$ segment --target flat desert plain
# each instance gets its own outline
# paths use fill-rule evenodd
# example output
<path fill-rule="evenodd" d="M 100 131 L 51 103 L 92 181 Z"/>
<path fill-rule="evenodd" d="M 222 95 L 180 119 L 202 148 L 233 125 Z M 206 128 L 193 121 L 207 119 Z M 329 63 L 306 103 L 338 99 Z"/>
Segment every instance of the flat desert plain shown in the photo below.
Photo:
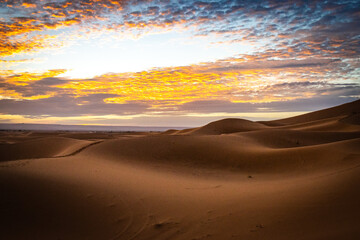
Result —
<path fill-rule="evenodd" d="M 265 122 L 256 122 L 240 119 L 226 119 L 210 123 L 202 127 L 183 130 L 171 130 L 161 133 L 107 133 L 24 131 L 0 131 L 0 239 L 126 239 L 183 239 L 187 240 L 198 239 L 273 239 L 277 240 L 316 239 L 360 239 L 360 100 L 335 107 L 290 118 Z"/>

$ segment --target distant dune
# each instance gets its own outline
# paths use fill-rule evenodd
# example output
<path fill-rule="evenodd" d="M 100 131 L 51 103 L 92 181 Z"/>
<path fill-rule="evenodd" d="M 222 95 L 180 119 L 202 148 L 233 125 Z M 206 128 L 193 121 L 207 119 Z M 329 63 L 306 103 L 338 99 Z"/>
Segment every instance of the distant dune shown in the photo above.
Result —
<path fill-rule="evenodd" d="M 347 104 L 290 118 L 264 122 L 257 122 L 241 119 L 224 119 L 193 129 L 175 129 L 160 133 L 125 133 L 6 131 L 0 132 L 0 213 L 0 239 L 203 239 L 284 239 L 360 239 L 360 132 L 360 100 Z"/>
<path fill-rule="evenodd" d="M 277 120 L 265 122 L 262 122 L 266 124 L 274 126 L 281 125 L 289 125 L 305 123 L 317 121 L 327 119 L 344 119 L 349 118 L 354 120 L 353 123 L 359 126 L 360 122 L 359 120 L 360 110 L 360 100 L 355 101 L 331 108 L 326 109 L 313 112 L 298 116 Z M 349 122 L 351 125 L 351 120 Z"/>
<path fill-rule="evenodd" d="M 193 129 L 190 131 L 185 130 L 181 130 L 176 134 L 182 134 L 203 135 L 212 135 L 227 134 L 237 132 L 242 132 L 258 130 L 267 128 L 268 127 L 260 123 L 254 122 L 248 120 L 240 119 L 228 118 L 230 119 L 225 119 L 213 122 L 210 123 L 202 127 Z"/>

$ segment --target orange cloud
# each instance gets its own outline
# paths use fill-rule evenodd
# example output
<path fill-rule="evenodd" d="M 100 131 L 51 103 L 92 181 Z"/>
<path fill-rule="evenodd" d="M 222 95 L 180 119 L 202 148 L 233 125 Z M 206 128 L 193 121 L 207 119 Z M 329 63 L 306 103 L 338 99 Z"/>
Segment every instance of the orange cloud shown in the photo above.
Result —
<path fill-rule="evenodd" d="M 181 105 L 192 101 L 217 100 L 236 102 L 263 102 L 284 101 L 307 97 L 312 95 L 287 89 L 285 85 L 281 88 L 273 89 L 268 86 L 294 82 L 305 82 L 312 78 L 316 81 L 329 80 L 328 73 L 336 69 L 337 63 L 329 59 L 318 59 L 310 58 L 302 60 L 276 60 L 258 61 L 258 56 L 244 55 L 237 58 L 222 59 L 218 61 L 188 66 L 153 69 L 149 71 L 105 74 L 91 79 L 66 79 L 66 81 L 59 81 L 36 96 L 40 95 L 44 97 L 59 94 L 69 94 L 78 98 L 95 94 L 107 94 L 103 101 L 110 104 L 123 104 L 133 102 L 140 102 L 150 104 L 153 108 L 162 109 L 172 108 L 177 105 Z M 29 86 L 41 79 L 58 76 L 66 71 L 65 70 L 51 70 L 41 73 L 25 73 L 3 72 L 5 82 L 14 86 Z M 28 88 L 26 93 L 30 96 L 31 92 Z"/>
<path fill-rule="evenodd" d="M 37 73 L 21 72 L 23 73 L 15 73 L 12 71 L 3 71 L 2 74 L 5 79 L 6 82 L 10 84 L 24 86 L 28 85 L 33 82 L 41 80 L 45 78 L 54 77 L 66 72 L 67 71 L 63 69 L 57 69 L 53 70 L 49 70 L 45 72 Z"/>
<path fill-rule="evenodd" d="M 83 7 L 86 2 L 82 2 L 79 4 L 75 4 L 71 1 L 56 2 L 50 3 L 45 3 L 41 1 L 30 3 L 23 1 L 7 3 L 7 7 L 16 9 L 13 14 L 9 14 L 9 17 L 0 19 L 0 57 L 10 56 L 16 54 L 39 50 L 51 45 L 62 45 L 62 43 L 54 41 L 46 31 L 77 25 L 90 19 L 97 20 L 104 19 L 97 13 L 102 11 L 102 7 L 107 7 L 114 6 L 115 1 L 110 2 L 106 2 L 105 6 L 99 6 L 104 3 L 96 0 L 92 0 L 87 7 Z M 116 5 L 120 4 L 118 1 Z"/>
<path fill-rule="evenodd" d="M 266 65 L 264 63 L 256 65 L 231 65 L 224 68 L 224 61 L 217 63 L 208 63 L 208 64 L 179 67 L 155 69 L 148 71 L 133 73 L 106 74 L 90 80 L 70 80 L 65 83 L 56 87 L 75 94 L 79 97 L 94 94 L 111 94 L 116 96 L 107 98 L 103 101 L 110 103 L 122 104 L 134 101 L 150 103 L 154 108 L 161 109 L 194 101 L 209 100 L 229 100 L 233 102 L 266 102 L 291 100 L 308 96 L 301 93 L 297 94 L 293 92 L 289 93 L 285 90 L 283 94 L 277 95 L 272 91 L 263 89 L 269 86 L 280 83 L 304 81 L 299 75 L 306 71 L 312 74 L 323 71 L 319 67 L 311 65 L 302 67 L 303 62 L 297 63 L 303 68 L 297 69 L 294 63 L 274 63 Z M 260 65 L 264 65 L 261 69 Z"/>
<path fill-rule="evenodd" d="M 61 47 L 63 43 L 62 42 L 58 42 L 52 41 L 57 38 L 55 37 L 57 36 L 45 35 L 37 35 L 37 36 L 30 38 L 25 37 L 13 40 L 9 40 L 3 41 L 0 42 L 0 57 L 4 57 L 9 56 L 20 53 L 31 53 L 40 49 L 52 49 Z"/>
<path fill-rule="evenodd" d="M 35 8 L 36 6 L 36 4 L 32 3 L 23 2 L 21 6 L 27 8 Z"/>

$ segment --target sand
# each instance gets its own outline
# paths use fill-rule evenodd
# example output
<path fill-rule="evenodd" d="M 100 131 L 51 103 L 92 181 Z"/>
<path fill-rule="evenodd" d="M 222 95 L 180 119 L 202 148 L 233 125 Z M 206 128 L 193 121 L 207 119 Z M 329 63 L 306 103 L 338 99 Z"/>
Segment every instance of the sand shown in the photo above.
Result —
<path fill-rule="evenodd" d="M 268 122 L 253 122 L 241 119 L 224 119 L 198 128 L 186 130 L 173 130 L 158 134 L 150 133 L 123 134 L 117 133 L 35 132 L 4 131 L 0 133 L 0 220 L 0 239 L 231 239 L 360 239 L 360 140 L 359 101 L 292 118 Z"/>

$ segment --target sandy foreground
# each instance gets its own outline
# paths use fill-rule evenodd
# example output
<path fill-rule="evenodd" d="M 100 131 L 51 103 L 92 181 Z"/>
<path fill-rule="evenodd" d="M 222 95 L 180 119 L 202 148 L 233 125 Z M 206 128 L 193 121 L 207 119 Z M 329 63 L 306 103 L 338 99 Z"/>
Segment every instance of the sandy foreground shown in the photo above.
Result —
<path fill-rule="evenodd" d="M 360 239 L 360 100 L 344 105 L 296 117 L 268 122 L 255 122 L 239 119 L 224 119 L 199 128 L 183 130 L 170 130 L 164 133 L 128 133 L 24 132 L 6 131 L 0 132 L 0 239 L 199 239 Z"/>

